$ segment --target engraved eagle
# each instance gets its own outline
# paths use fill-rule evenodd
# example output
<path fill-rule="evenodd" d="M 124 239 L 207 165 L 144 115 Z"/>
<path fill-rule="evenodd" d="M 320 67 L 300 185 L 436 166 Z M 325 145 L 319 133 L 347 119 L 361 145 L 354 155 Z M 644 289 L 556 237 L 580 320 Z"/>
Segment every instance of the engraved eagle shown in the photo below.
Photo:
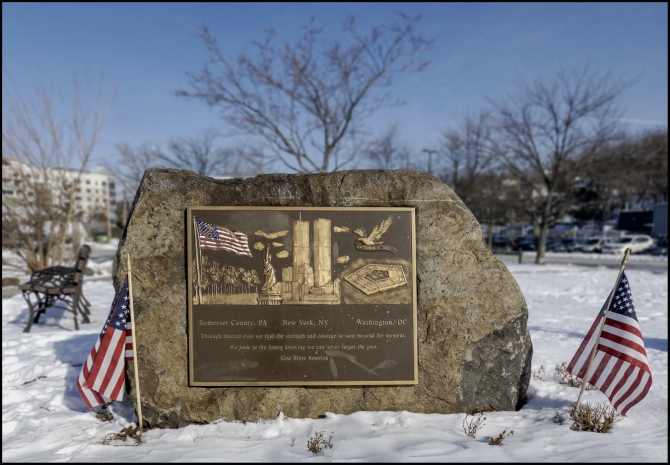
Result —
<path fill-rule="evenodd" d="M 367 246 L 374 245 L 383 244 L 384 242 L 378 240 L 388 229 L 392 223 L 393 219 L 392 215 L 387 218 L 379 224 L 373 227 L 369 235 L 367 235 L 364 229 L 360 228 L 353 231 L 356 235 L 360 236 L 356 241 L 360 242 Z"/>

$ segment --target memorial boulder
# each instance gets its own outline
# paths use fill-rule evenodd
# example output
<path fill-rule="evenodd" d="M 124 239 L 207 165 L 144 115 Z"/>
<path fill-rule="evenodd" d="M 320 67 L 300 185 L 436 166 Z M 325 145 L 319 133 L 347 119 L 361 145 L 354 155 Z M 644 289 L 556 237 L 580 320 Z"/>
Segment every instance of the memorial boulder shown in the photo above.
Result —
<path fill-rule="evenodd" d="M 138 190 L 114 262 L 114 277 L 117 290 L 126 274 L 125 257 L 130 254 L 133 271 L 133 292 L 141 400 L 144 421 L 152 426 L 173 428 L 220 419 L 250 421 L 275 418 L 281 412 L 291 418 L 315 417 L 330 412 L 345 414 L 361 411 L 407 411 L 423 413 L 469 413 L 477 409 L 514 410 L 523 406 L 530 377 L 532 346 L 527 325 L 528 313 L 524 297 L 508 269 L 487 250 L 478 221 L 448 186 L 428 174 L 412 171 L 358 170 L 309 175 L 278 174 L 222 180 L 174 169 L 149 169 Z M 409 312 L 408 325 L 385 336 L 404 338 L 402 353 L 391 357 L 399 343 L 385 339 L 366 346 L 381 362 L 375 366 L 340 342 L 313 350 L 315 362 L 309 376 L 322 372 L 338 382 L 322 383 L 318 381 L 301 383 L 302 370 L 288 382 L 274 372 L 287 366 L 278 363 L 264 373 L 271 382 L 258 382 L 264 358 L 232 357 L 216 348 L 225 341 L 196 332 L 198 323 L 228 325 L 232 320 L 224 315 L 226 308 L 252 309 L 255 323 L 259 312 L 283 316 L 275 321 L 291 320 L 319 321 L 306 315 L 347 313 L 354 302 L 364 311 L 378 312 L 386 308 Z M 261 211 L 253 221 L 277 222 L 272 215 L 286 214 L 285 231 L 255 231 L 263 239 L 256 241 L 250 232 L 241 236 L 245 243 L 230 256 L 256 265 L 231 267 L 242 273 L 239 296 L 226 291 L 234 284 L 217 274 L 208 288 L 201 268 L 212 261 L 196 250 L 204 244 L 216 250 L 230 231 L 201 213 L 205 207 L 247 207 Z M 240 337 L 272 338 L 285 336 L 243 328 L 238 331 L 218 330 L 226 339 L 226 351 L 246 347 Z M 131 400 L 136 402 L 133 364 L 126 365 Z M 302 345 L 272 340 L 277 347 L 297 349 Z M 395 241 L 403 233 L 409 245 L 403 250 Z M 206 308 L 208 317 L 195 320 L 192 313 Z M 368 372 L 366 380 L 356 381 L 355 370 Z M 227 222 L 234 222 L 236 210 L 225 210 Z M 346 250 L 336 244 L 336 238 L 347 238 Z M 212 338 L 194 346 L 193 338 Z M 358 324 L 379 321 L 365 316 Z M 204 382 L 198 382 L 198 370 L 204 370 Z M 269 211 L 257 207 L 284 207 Z M 360 224 L 367 214 L 370 224 Z M 345 218 L 354 218 L 348 227 Z"/>

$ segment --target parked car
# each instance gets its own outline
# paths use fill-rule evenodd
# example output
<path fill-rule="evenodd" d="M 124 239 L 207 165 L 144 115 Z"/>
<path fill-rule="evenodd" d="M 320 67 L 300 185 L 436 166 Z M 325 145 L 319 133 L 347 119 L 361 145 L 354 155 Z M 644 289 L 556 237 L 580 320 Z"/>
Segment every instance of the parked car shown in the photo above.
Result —
<path fill-rule="evenodd" d="M 668 237 L 664 237 L 657 240 L 655 245 L 651 247 L 648 247 L 641 252 L 640 251 L 640 255 L 651 255 L 655 256 L 668 257 Z"/>
<path fill-rule="evenodd" d="M 602 253 L 611 254 L 624 254 L 626 249 L 630 248 L 632 253 L 637 253 L 655 245 L 655 242 L 653 238 L 647 235 L 630 235 L 619 238 L 608 244 L 603 245 L 602 249 Z"/>
<path fill-rule="evenodd" d="M 637 253 L 641 255 L 658 256 L 668 256 L 668 246 L 661 246 L 657 245 L 645 249 Z"/>
<path fill-rule="evenodd" d="M 492 247 L 495 249 L 503 249 L 507 251 L 511 251 L 513 247 L 514 243 L 514 238 L 510 236 L 494 235 L 492 239 Z"/>
<path fill-rule="evenodd" d="M 575 246 L 574 251 L 577 251 L 587 253 L 600 253 L 604 244 L 612 242 L 612 239 L 607 237 L 590 237 Z"/>
<path fill-rule="evenodd" d="M 513 246 L 513 250 L 518 251 L 536 251 L 537 249 L 538 239 L 535 235 L 530 237 L 522 237 L 517 239 L 515 245 Z"/>
<path fill-rule="evenodd" d="M 571 238 L 565 238 L 561 239 L 557 238 L 550 238 L 547 240 L 546 251 L 551 252 L 571 252 L 575 251 L 578 243 L 575 239 Z"/>

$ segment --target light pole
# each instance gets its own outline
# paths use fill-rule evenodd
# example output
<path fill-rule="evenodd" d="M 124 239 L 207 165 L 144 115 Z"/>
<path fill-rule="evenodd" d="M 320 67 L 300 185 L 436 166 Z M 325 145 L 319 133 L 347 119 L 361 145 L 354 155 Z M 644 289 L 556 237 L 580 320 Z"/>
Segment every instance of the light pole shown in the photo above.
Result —
<path fill-rule="evenodd" d="M 432 175 L 432 154 L 437 153 L 437 150 L 428 149 L 424 148 L 423 151 L 424 152 L 428 153 L 429 157 L 428 169 L 428 173 Z"/>

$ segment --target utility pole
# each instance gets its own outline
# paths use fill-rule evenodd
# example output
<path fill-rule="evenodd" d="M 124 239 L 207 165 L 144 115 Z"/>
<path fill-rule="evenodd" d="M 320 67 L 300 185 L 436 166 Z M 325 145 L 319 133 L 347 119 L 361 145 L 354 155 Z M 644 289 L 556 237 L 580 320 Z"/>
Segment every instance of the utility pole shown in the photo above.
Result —
<path fill-rule="evenodd" d="M 428 169 L 428 173 L 432 175 L 432 155 L 435 153 L 437 153 L 437 150 L 428 149 L 424 148 L 423 151 L 424 152 L 428 153 L 429 157 Z"/>

